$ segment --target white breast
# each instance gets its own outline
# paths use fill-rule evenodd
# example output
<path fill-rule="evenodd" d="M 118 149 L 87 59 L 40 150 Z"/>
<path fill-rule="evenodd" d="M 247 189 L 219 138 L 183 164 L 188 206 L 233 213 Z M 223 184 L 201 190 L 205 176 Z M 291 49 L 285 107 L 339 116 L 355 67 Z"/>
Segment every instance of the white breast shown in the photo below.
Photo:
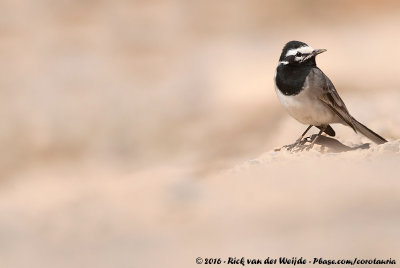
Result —
<path fill-rule="evenodd" d="M 321 101 L 317 97 L 312 94 L 311 90 L 307 88 L 301 91 L 299 94 L 291 96 L 287 96 L 280 92 L 276 86 L 275 88 L 278 98 L 289 114 L 298 121 L 304 124 L 309 125 L 314 125 L 319 126 L 325 124 L 336 123 L 340 122 L 337 116 Z"/>

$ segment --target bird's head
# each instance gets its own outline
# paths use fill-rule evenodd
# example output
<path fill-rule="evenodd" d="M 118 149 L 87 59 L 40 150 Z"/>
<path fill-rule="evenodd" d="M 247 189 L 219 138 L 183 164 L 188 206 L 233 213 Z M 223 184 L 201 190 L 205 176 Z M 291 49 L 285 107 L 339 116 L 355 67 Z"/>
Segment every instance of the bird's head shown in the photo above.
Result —
<path fill-rule="evenodd" d="M 315 58 L 317 55 L 326 51 L 326 49 L 314 49 L 310 46 L 305 43 L 298 41 L 289 41 L 284 47 L 281 54 L 279 61 L 280 64 L 288 65 L 316 65 Z"/>

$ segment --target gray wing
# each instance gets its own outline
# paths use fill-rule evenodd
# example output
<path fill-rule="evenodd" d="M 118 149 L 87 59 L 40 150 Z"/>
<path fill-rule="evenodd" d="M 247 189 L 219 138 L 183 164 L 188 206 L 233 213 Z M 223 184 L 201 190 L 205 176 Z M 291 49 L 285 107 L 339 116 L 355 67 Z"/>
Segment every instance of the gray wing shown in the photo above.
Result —
<path fill-rule="evenodd" d="M 312 68 L 310 72 L 308 81 L 310 86 L 314 88 L 318 88 L 321 90 L 318 97 L 320 101 L 321 101 L 326 105 L 347 124 L 357 133 L 352 117 L 348 111 L 347 108 L 337 92 L 333 84 L 327 76 L 318 68 Z"/>

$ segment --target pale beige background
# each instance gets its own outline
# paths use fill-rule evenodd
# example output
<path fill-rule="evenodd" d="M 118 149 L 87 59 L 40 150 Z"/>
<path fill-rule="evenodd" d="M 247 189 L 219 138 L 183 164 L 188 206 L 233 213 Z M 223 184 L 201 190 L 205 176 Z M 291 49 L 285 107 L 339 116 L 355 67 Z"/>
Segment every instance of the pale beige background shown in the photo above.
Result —
<path fill-rule="evenodd" d="M 274 1 L 250 0 L 214 1 L 154 0 L 144 1 L 70 0 L 1 1 L 0 6 L 0 178 L 0 267 L 193 267 L 197 256 L 208 257 L 240 256 L 253 257 L 281 256 L 327 257 L 399 257 L 399 220 L 398 145 L 400 117 L 398 111 L 400 80 L 400 5 L 398 1 Z M 254 171 L 251 164 L 231 175 L 226 175 L 225 171 L 296 139 L 304 127 L 289 117 L 278 103 L 273 86 L 274 69 L 283 45 L 290 40 L 304 41 L 314 47 L 329 50 L 318 58 L 318 64 L 332 80 L 354 116 L 393 142 L 389 147 L 375 148 L 365 154 L 336 155 L 337 166 L 332 165 L 330 159 L 314 154 L 300 156 L 262 157 Z M 350 144 L 365 141 L 345 127 L 335 127 L 339 139 Z"/>

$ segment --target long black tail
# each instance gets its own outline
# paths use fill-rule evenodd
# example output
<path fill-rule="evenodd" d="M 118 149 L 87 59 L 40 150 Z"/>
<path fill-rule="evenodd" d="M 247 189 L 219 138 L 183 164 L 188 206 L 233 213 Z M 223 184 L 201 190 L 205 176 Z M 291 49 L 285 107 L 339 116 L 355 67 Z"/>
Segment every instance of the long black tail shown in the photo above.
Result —
<path fill-rule="evenodd" d="M 382 137 L 368 128 L 366 126 L 359 122 L 353 117 L 352 118 L 353 122 L 352 122 L 354 125 L 356 130 L 372 141 L 378 144 L 382 144 L 387 142 L 387 140 Z"/>

